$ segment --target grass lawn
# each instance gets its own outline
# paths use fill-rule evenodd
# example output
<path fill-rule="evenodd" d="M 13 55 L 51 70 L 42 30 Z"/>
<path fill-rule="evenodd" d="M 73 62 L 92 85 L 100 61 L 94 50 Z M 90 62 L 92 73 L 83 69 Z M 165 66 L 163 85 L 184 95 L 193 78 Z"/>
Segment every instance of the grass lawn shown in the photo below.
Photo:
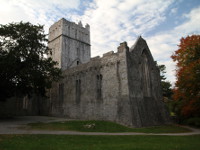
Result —
<path fill-rule="evenodd" d="M 0 150 L 199 150 L 200 146 L 200 135 L 190 136 L 90 136 L 78 135 L 74 136 L 70 135 L 0 135 Z"/>
<path fill-rule="evenodd" d="M 88 132 L 135 132 L 154 133 L 176 133 L 189 132 L 190 130 L 179 126 L 173 125 L 159 126 L 144 128 L 129 128 L 122 125 L 117 124 L 112 122 L 104 121 L 67 121 L 65 122 L 58 122 L 44 123 L 38 122 L 40 123 L 32 123 L 28 124 L 28 129 L 45 130 L 62 130 Z"/>

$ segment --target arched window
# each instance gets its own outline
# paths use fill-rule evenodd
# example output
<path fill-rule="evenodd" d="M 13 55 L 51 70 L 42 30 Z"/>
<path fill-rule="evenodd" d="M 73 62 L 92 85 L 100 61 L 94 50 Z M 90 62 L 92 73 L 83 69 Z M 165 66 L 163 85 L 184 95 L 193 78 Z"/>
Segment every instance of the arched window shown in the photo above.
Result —
<path fill-rule="evenodd" d="M 76 103 L 79 104 L 81 99 L 81 80 L 79 79 L 77 80 L 76 81 Z"/>
<path fill-rule="evenodd" d="M 75 30 L 75 38 L 77 38 L 77 30 Z"/>
<path fill-rule="evenodd" d="M 97 88 L 97 99 L 102 99 L 102 80 L 103 76 L 101 74 L 96 76 L 97 80 L 97 86 L 96 84 Z"/>
<path fill-rule="evenodd" d="M 59 86 L 59 104 L 62 105 L 63 104 L 64 96 L 64 83 L 60 83 Z"/>
<path fill-rule="evenodd" d="M 29 99 L 27 95 L 23 98 L 23 109 L 28 109 L 28 101 Z"/>
<path fill-rule="evenodd" d="M 77 48 L 77 55 L 79 58 L 80 54 L 80 50 L 81 49 Z"/>
<path fill-rule="evenodd" d="M 141 63 L 142 67 L 141 65 L 142 79 L 142 85 L 143 93 L 145 97 L 150 97 L 151 95 L 151 85 L 150 72 L 149 61 L 147 55 L 147 54 L 144 49 L 142 54 L 141 58 L 142 57 L 141 61 L 142 61 Z"/>

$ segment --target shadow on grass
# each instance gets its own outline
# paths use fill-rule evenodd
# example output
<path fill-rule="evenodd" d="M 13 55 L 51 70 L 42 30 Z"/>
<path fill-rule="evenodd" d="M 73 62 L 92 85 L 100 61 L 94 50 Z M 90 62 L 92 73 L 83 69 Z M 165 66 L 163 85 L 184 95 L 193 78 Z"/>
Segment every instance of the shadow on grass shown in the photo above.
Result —
<path fill-rule="evenodd" d="M 43 123 L 40 122 L 36 123 L 30 123 L 27 125 L 27 129 L 33 130 L 31 129 L 40 130 L 52 130 L 71 131 L 90 132 L 108 132 L 112 133 L 129 132 L 151 133 L 181 133 L 190 132 L 190 130 L 186 128 L 176 125 L 172 125 L 158 126 L 143 128 L 131 128 L 115 123 L 107 121 L 67 121 L 63 122 L 59 122 Z"/>
<path fill-rule="evenodd" d="M 178 150 L 199 150 L 200 144 L 200 135 L 192 136 L 149 136 L 151 135 L 145 136 L 101 136 L 92 136 L 78 135 L 74 136 L 70 135 L 0 135 L 0 149 L 3 150 L 37 150 L 35 149 L 42 150 L 139 150 Z"/>

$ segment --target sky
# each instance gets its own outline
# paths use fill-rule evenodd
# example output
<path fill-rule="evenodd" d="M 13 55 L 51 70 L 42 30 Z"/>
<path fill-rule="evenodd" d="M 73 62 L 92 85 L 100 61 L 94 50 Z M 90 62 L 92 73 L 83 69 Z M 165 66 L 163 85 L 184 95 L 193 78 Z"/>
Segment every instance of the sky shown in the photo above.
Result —
<path fill-rule="evenodd" d="M 84 26 L 87 22 L 90 26 L 91 38 L 91 52 L 92 58 L 112 50 L 116 52 L 118 47 L 121 42 L 127 41 L 130 48 L 140 35 L 145 39 L 151 51 L 155 61 L 160 65 L 163 64 L 166 66 L 166 74 L 167 80 L 173 84 L 176 80 L 175 75 L 175 64 L 170 57 L 178 48 L 179 41 L 183 37 L 194 34 L 200 34 L 200 0 L 0 0 L 0 24 L 7 24 L 13 22 L 30 22 L 34 24 L 39 24 L 44 25 L 45 33 L 48 34 L 48 30 L 51 25 L 62 18 L 78 23 L 81 20 Z"/>

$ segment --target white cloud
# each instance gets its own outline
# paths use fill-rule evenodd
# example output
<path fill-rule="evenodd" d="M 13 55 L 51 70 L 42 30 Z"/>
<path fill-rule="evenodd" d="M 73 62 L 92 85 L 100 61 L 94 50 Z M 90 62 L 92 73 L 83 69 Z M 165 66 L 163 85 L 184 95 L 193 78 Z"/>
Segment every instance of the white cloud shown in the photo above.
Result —
<path fill-rule="evenodd" d="M 85 12 L 83 16 L 74 16 L 75 20 L 79 19 L 83 20 L 83 22 L 91 24 L 91 31 L 92 53 L 92 57 L 106 52 L 110 50 L 115 50 L 120 42 L 127 40 L 131 41 L 135 40 L 138 35 L 144 34 L 154 28 L 166 19 L 164 13 L 169 6 L 173 1 L 173 0 L 166 1 L 164 0 L 118 0 L 95 0 L 92 5 L 92 7 L 89 7 Z M 133 42 L 129 44 L 134 44 Z"/>
<path fill-rule="evenodd" d="M 155 28 L 160 24 L 165 21 L 166 17 L 166 13 L 170 6 L 174 1 L 157 0 L 153 0 L 145 1 L 146 0 L 139 1 L 125 0 L 121 1 L 111 0 L 110 1 L 104 0 L 95 0 L 91 7 L 86 10 L 83 16 L 75 16 L 76 19 L 80 19 L 90 24 L 91 26 L 92 53 L 92 56 L 100 55 L 108 51 L 112 50 L 116 50 L 119 43 L 126 40 L 129 42 L 129 46 L 131 46 L 135 40 L 137 36 L 141 34 L 145 36 L 145 34 Z M 160 64 L 165 64 L 167 68 L 167 77 L 171 82 L 175 82 L 175 64 L 170 57 L 177 48 L 177 44 L 179 43 L 179 39 L 184 36 L 193 32 L 199 31 L 199 15 L 200 13 L 198 9 L 195 9 L 185 16 L 187 21 L 171 30 L 156 34 L 146 39 L 149 46 L 155 59 Z M 170 11 L 175 14 L 177 10 L 176 8 Z"/>
<path fill-rule="evenodd" d="M 188 14 L 185 14 L 184 16 L 187 20 L 188 21 L 180 25 L 175 28 L 175 31 L 177 31 L 185 35 L 190 34 L 192 34 L 199 33 L 200 29 L 200 7 L 198 7 L 194 9 Z"/>
<path fill-rule="evenodd" d="M 175 64 L 170 58 L 174 51 L 178 49 L 177 44 L 178 46 L 181 37 L 185 37 L 188 35 L 195 34 L 193 33 L 200 34 L 200 15 L 199 17 L 200 11 L 200 7 L 198 7 L 194 9 L 188 14 L 184 16 L 188 19 L 185 22 L 175 27 L 171 30 L 156 34 L 155 36 L 148 37 L 147 41 L 155 59 L 156 60 L 158 60 L 159 64 L 165 64 L 167 68 L 167 79 L 173 83 L 175 82 Z"/>
<path fill-rule="evenodd" d="M 80 4 L 80 0 L 1 0 L 0 9 L 0 24 L 6 24 L 10 22 L 28 21 L 35 24 L 45 24 L 45 29 L 47 33 L 49 27 L 54 21 L 67 15 L 67 12 L 72 9 L 78 9 Z"/>

